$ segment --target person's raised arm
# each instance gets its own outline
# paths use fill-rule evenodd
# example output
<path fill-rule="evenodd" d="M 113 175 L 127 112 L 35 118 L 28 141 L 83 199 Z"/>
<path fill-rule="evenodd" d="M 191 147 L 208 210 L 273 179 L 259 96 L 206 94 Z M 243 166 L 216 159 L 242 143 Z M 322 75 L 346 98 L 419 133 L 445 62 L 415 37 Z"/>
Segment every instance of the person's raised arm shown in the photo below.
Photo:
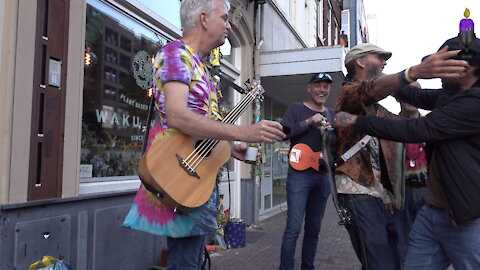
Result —
<path fill-rule="evenodd" d="M 456 78 L 460 76 L 468 65 L 468 61 L 450 59 L 458 54 L 459 50 L 451 51 L 447 51 L 449 46 L 446 46 L 436 53 L 431 55 L 419 64 L 411 67 L 401 72 L 379 77 L 373 82 L 373 90 L 378 101 L 404 87 L 409 83 L 417 80 L 418 79 L 445 78 Z"/>
<path fill-rule="evenodd" d="M 174 128 L 187 135 L 194 137 L 227 140 L 234 140 L 248 142 L 263 142 L 272 143 L 275 141 L 281 141 L 285 136 L 282 130 L 280 123 L 273 121 L 263 120 L 253 125 L 243 126 L 232 125 L 213 120 L 190 111 L 187 107 L 189 89 L 186 84 L 179 82 L 172 81 L 164 84 L 165 102 L 167 122 L 170 127 Z"/>
<path fill-rule="evenodd" d="M 480 106 L 477 105 L 477 98 L 473 98 L 468 96 L 464 96 L 453 101 L 449 104 L 433 111 L 424 117 L 416 118 L 391 119 L 373 116 L 359 116 L 344 112 L 337 113 L 335 117 L 335 125 L 339 127 L 345 127 L 352 126 L 359 132 L 365 133 L 381 139 L 403 142 L 441 141 L 450 139 L 467 137 L 473 134 L 480 134 L 480 122 L 477 117 L 480 113 Z"/>

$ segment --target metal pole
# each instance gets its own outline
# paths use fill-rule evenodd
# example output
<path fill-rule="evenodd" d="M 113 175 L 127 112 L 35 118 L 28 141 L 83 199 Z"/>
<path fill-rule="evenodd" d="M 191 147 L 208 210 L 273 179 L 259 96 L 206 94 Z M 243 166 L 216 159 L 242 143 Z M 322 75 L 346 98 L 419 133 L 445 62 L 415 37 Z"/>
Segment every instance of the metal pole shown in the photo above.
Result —
<path fill-rule="evenodd" d="M 263 19 L 263 4 L 266 2 L 259 3 L 257 0 L 255 3 L 255 16 L 254 23 L 255 21 L 254 34 L 255 38 L 254 53 L 254 76 L 257 81 L 260 81 L 260 49 L 263 44 L 263 35 L 262 31 Z M 263 175 L 263 167 L 262 163 L 252 167 L 253 172 L 252 175 L 254 182 L 254 205 L 253 210 L 254 212 L 253 223 L 257 225 L 259 224 L 259 213 L 261 205 L 261 182 Z M 261 107 L 260 102 L 256 101 L 253 114 L 254 118 L 254 123 L 260 121 L 261 115 Z M 265 151 L 264 147 L 261 152 Z"/>

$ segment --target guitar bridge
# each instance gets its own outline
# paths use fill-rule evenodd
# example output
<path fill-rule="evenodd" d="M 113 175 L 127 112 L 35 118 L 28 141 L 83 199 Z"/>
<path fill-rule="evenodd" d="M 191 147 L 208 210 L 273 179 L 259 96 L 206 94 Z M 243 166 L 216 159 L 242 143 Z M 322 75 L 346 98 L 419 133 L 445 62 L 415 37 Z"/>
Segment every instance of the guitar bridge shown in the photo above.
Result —
<path fill-rule="evenodd" d="M 191 176 L 193 176 L 199 179 L 200 179 L 199 175 L 197 173 L 190 165 L 186 163 L 182 157 L 180 155 L 176 154 L 176 156 L 179 162 L 179 165 Z"/>

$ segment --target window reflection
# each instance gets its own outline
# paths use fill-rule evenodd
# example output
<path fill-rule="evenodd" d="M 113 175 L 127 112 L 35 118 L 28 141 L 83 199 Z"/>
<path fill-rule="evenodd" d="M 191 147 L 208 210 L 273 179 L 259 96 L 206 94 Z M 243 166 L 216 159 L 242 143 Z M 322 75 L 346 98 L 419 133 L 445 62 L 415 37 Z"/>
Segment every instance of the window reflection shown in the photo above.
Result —
<path fill-rule="evenodd" d="M 81 172 L 82 182 L 85 178 L 115 176 L 127 176 L 136 175 L 137 162 L 141 154 L 143 138 L 142 127 L 146 125 L 149 101 L 144 87 L 140 87 L 142 79 L 148 80 L 147 84 L 151 84 L 151 78 L 138 76 L 138 71 L 143 68 L 136 69 L 137 76 L 134 75 L 133 63 L 135 56 L 143 52 L 148 56 L 154 55 L 166 41 L 164 37 L 99 1 L 89 1 L 87 2 L 86 31 L 86 50 L 96 56 L 96 61 L 85 67 L 84 80 L 81 152 Z M 143 63 L 142 67 L 151 66 L 151 63 Z"/>

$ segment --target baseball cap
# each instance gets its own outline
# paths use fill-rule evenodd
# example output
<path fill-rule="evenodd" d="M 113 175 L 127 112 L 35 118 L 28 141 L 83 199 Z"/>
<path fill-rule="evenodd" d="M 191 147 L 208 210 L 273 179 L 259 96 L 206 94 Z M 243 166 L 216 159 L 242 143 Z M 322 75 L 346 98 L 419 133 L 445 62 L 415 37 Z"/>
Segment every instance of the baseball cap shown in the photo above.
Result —
<path fill-rule="evenodd" d="M 469 48 L 469 49 L 472 53 L 470 57 L 466 57 L 462 55 L 462 51 L 456 56 L 450 59 L 462 60 L 466 60 L 469 64 L 471 66 L 480 66 L 480 39 L 476 38 L 473 38 L 473 41 Z M 454 37 L 447 40 L 440 46 L 439 50 L 448 45 L 448 51 L 457 50 L 464 50 L 465 46 L 460 43 L 458 39 L 458 37 Z M 431 55 L 428 55 L 424 57 L 423 56 L 422 61 L 426 59 L 426 58 Z"/>
<path fill-rule="evenodd" d="M 368 54 L 378 54 L 382 56 L 385 60 L 388 60 L 392 55 L 392 53 L 381 48 L 376 45 L 369 43 L 363 43 L 354 47 L 346 54 L 345 59 L 345 64 L 346 66 L 353 61 L 359 59 Z"/>
<path fill-rule="evenodd" d="M 314 74 L 309 81 L 309 83 L 312 83 L 322 81 L 327 81 L 328 83 L 332 83 L 333 81 L 331 75 L 324 73 L 316 73 L 318 74 Z"/>

